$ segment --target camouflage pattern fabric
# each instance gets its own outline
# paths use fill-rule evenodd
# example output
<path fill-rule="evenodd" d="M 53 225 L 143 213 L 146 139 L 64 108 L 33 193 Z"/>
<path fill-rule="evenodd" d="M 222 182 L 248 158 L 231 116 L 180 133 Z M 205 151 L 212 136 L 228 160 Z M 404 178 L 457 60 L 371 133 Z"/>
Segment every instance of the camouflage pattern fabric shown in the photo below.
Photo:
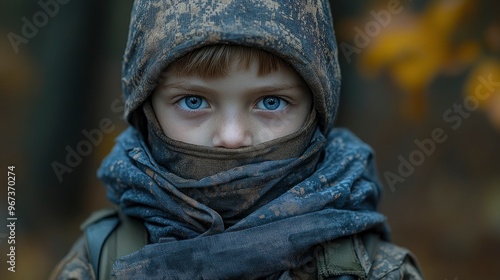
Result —
<path fill-rule="evenodd" d="M 49 278 L 51 280 L 95 280 L 94 272 L 88 255 L 87 253 L 85 241 L 82 236 L 73 246 L 73 247 L 68 254 L 54 269 L 51 274 Z"/>
<path fill-rule="evenodd" d="M 398 280 L 402 279 L 413 280 L 418 280 L 423 279 L 415 258 L 409 251 L 388 242 L 379 242 L 373 255 L 369 256 L 366 250 L 360 250 L 364 253 L 360 256 L 364 259 L 370 260 L 369 267 L 367 271 L 367 280 Z M 61 261 L 51 275 L 50 280 L 95 280 L 83 239 L 82 237 L 75 245 L 66 258 Z M 293 280 L 318 280 L 317 269 L 313 261 L 303 266 L 281 275 L 280 280 L 290 279 Z"/>

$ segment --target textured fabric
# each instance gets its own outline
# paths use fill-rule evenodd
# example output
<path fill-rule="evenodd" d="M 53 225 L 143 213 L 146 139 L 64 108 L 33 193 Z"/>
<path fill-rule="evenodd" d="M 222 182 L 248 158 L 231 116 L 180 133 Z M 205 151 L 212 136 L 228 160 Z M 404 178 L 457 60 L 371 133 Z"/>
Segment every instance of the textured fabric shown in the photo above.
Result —
<path fill-rule="evenodd" d="M 219 44 L 234 44 L 260 48 L 273 53 L 292 65 L 307 83 L 313 93 L 315 106 L 319 114 L 319 122 L 324 134 L 332 127 L 338 107 L 340 84 L 340 73 L 337 56 L 337 48 L 328 0 L 229 0 L 207 1 L 165 0 L 135 0 L 133 8 L 127 45 L 122 68 L 122 84 L 125 97 L 125 118 L 130 121 L 133 112 L 143 112 L 139 108 L 148 98 L 156 87 L 160 73 L 173 61 L 192 50 L 206 45 Z"/>
<path fill-rule="evenodd" d="M 116 263 L 116 276 L 132 275 L 137 279 L 166 275 L 168 279 L 213 279 L 261 277 L 287 270 L 302 265 L 305 260 L 301 257 L 313 246 L 326 241 L 360 232 L 384 223 L 385 218 L 375 211 L 381 192 L 374 168 L 371 149 L 345 130 L 334 129 L 326 141 L 321 132 L 317 130 L 308 148 L 301 157 L 246 165 L 199 180 L 187 180 L 170 173 L 154 161 L 141 134 L 133 128 L 129 128 L 118 138 L 118 142 L 111 153 L 104 161 L 98 174 L 107 187 L 109 199 L 120 206 L 125 214 L 143 219 L 150 233 L 152 244 Z M 185 194 L 197 192 L 200 202 Z M 318 156 L 322 157 L 316 165 Z"/>
<path fill-rule="evenodd" d="M 424 279 L 415 257 L 409 250 L 397 246 L 388 242 L 381 242 L 378 247 L 373 259 L 373 265 L 369 275 L 368 279 L 400 280 L 402 279 L 415 280 Z"/>
<path fill-rule="evenodd" d="M 49 275 L 49 280 L 95 280 L 94 274 L 90 260 L 86 248 L 85 239 L 83 236 L 77 240 L 68 254 L 58 264 L 53 270 L 50 276 Z"/>
<path fill-rule="evenodd" d="M 423 279 L 416 263 L 415 258 L 409 251 L 405 249 L 388 242 L 378 242 L 371 257 L 361 242 L 356 242 L 362 246 L 359 249 L 361 259 L 365 259 L 369 261 L 369 272 L 367 280 L 378 280 L 382 279 L 387 280 L 398 280 L 402 279 L 409 280 L 419 280 Z M 51 280 L 79 280 L 94 279 L 90 265 L 83 238 L 81 238 L 75 245 L 69 254 L 56 267 L 49 278 Z M 314 259 L 304 265 L 293 270 L 282 273 L 278 280 L 317 280 L 317 270 Z M 135 279 L 131 277 L 124 277 L 120 280 L 127 279 Z"/>
<path fill-rule="evenodd" d="M 200 179 L 247 164 L 275 160 L 282 160 L 301 156 L 308 147 L 310 143 L 311 138 L 315 131 L 316 126 L 316 115 L 314 110 L 309 116 L 303 127 L 296 132 L 281 138 L 256 145 L 242 148 L 229 149 L 217 147 L 211 147 L 195 145 L 173 140 L 167 137 L 162 130 L 157 120 L 149 100 L 144 105 L 144 111 L 148 125 L 148 143 L 153 157 L 159 165 L 163 166 L 169 171 L 183 178 L 190 179 Z"/>
<path fill-rule="evenodd" d="M 322 253 L 317 259 L 317 269 L 320 280 L 326 280 L 336 276 L 349 275 L 356 276 L 359 278 L 365 278 L 366 273 L 360 262 L 355 250 L 354 237 L 345 237 L 343 238 L 339 238 L 334 241 L 332 241 L 321 244 Z"/>

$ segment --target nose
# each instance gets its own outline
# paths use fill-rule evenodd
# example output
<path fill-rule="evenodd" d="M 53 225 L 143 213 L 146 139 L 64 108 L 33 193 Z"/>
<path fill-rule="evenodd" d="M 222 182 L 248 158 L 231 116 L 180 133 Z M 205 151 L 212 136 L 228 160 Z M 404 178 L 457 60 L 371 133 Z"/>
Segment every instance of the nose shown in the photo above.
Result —
<path fill-rule="evenodd" d="M 231 149 L 246 147 L 252 145 L 252 138 L 247 124 L 242 118 L 238 117 L 229 117 L 220 122 L 215 133 L 213 137 L 213 147 L 221 147 Z"/>

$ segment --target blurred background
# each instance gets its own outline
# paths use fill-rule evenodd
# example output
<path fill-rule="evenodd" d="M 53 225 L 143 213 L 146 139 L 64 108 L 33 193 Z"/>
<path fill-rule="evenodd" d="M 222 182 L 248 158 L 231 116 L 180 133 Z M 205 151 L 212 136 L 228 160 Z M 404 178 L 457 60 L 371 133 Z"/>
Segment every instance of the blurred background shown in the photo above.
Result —
<path fill-rule="evenodd" d="M 380 210 L 388 217 L 394 242 L 413 251 L 420 261 L 426 279 L 500 279 L 500 114 L 500 3 L 492 0 L 332 0 L 343 80 L 341 109 L 337 125 L 349 128 L 374 148 L 381 180 L 386 187 Z M 123 129 L 120 76 L 121 57 L 125 46 L 132 0 L 64 0 L 0 1 L 0 111 L 1 149 L 0 168 L 4 169 L 1 197 L 7 197 L 7 166 L 16 165 L 16 273 L 7 272 L 8 228 L 0 226 L 0 279 L 46 279 L 55 265 L 68 251 L 80 234 L 79 225 L 94 210 L 109 206 L 102 186 L 94 172 L 113 145 L 114 139 Z M 7 221 L 7 199 L 0 199 L 0 220 Z M 102 137 L 94 136 L 91 146 L 87 134 L 100 130 Z M 103 122 L 112 124 L 105 130 L 101 129 Z M 81 156 L 71 155 L 73 151 L 80 151 Z"/>

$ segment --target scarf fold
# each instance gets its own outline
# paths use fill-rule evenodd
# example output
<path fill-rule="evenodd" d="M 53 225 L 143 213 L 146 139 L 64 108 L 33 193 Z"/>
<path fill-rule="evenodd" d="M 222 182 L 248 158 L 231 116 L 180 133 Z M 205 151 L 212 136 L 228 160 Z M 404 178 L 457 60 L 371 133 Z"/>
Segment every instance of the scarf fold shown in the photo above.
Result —
<path fill-rule="evenodd" d="M 247 164 L 277 160 L 282 160 L 301 156 L 308 147 L 317 126 L 316 115 L 316 111 L 312 110 L 309 114 L 301 129 L 293 133 L 283 137 L 255 145 L 247 147 L 232 149 L 195 145 L 174 140 L 165 135 L 156 117 L 155 113 L 149 100 L 144 103 L 143 110 L 147 120 L 148 132 L 148 137 L 147 141 L 152 155 L 155 161 L 160 165 L 164 167 L 170 172 L 175 174 L 182 178 L 199 180 L 206 177 Z"/>
<path fill-rule="evenodd" d="M 152 243 L 137 252 L 119 259 L 115 264 L 114 270 L 116 278 L 148 279 L 255 279 L 286 271 L 304 264 L 311 248 L 323 242 L 364 231 L 384 224 L 386 218 L 376 211 L 381 191 L 373 162 L 371 149 L 346 130 L 334 129 L 326 140 L 320 131 L 316 130 L 307 149 L 299 156 L 282 160 L 274 160 L 247 164 L 197 180 L 182 178 L 168 171 L 154 160 L 141 134 L 131 126 L 117 139 L 117 143 L 98 171 L 98 176 L 106 185 L 109 199 L 120 206 L 125 214 L 143 219 Z"/>

